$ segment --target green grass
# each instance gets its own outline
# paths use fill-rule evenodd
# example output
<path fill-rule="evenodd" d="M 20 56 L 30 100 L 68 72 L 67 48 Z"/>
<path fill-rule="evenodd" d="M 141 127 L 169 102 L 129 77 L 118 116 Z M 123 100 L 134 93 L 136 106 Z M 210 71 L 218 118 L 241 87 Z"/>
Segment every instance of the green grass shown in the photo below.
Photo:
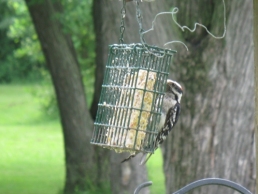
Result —
<path fill-rule="evenodd" d="M 153 184 L 150 188 L 152 194 L 165 194 L 165 176 L 164 178 L 162 163 L 163 165 L 162 158 L 162 154 L 160 149 L 159 149 L 155 151 L 155 152 L 148 161 L 147 163 L 148 175 L 149 180 L 153 182 Z"/>
<path fill-rule="evenodd" d="M 40 106 L 29 92 L 27 86 L 2 85 L 0 88 L 0 151 L 0 193 L 7 194 L 56 194 L 62 190 L 64 182 L 64 162 L 63 143 L 60 125 L 59 125 L 58 121 L 47 121 L 43 116 L 40 110 Z"/>
<path fill-rule="evenodd" d="M 0 85 L 0 173 L 0 194 L 58 194 L 63 189 L 64 181 L 64 159 L 63 142 L 61 128 L 58 120 L 51 120 L 46 116 L 43 115 L 40 106 L 40 100 L 37 100 L 38 96 L 32 95 L 32 91 L 40 89 L 40 87 L 29 85 Z M 150 188 L 152 194 L 161 193 L 165 193 L 164 177 L 162 167 L 162 159 L 160 150 L 157 150 L 153 156 L 149 160 L 147 164 L 149 179 L 153 184 Z"/>

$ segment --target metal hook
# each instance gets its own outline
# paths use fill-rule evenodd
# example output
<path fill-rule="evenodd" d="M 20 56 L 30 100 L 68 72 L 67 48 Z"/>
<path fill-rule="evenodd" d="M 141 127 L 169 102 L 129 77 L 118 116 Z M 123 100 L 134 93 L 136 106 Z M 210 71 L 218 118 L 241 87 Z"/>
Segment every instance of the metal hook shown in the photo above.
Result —
<path fill-rule="evenodd" d="M 189 184 L 177 191 L 172 194 L 184 194 L 191 190 L 196 188 L 199 187 L 206 185 L 216 185 L 225 186 L 235 190 L 241 193 L 242 194 L 252 194 L 251 192 L 244 187 L 243 186 L 231 181 L 223 179 L 217 178 L 206 178 L 208 179 L 204 179 L 193 182 Z"/>
<path fill-rule="evenodd" d="M 134 194 L 138 194 L 140 190 L 148 186 L 151 186 L 152 185 L 152 181 L 149 181 L 141 184 L 135 189 Z"/>
<path fill-rule="evenodd" d="M 198 187 L 204 186 L 207 185 L 216 185 L 225 186 L 237 191 L 242 194 L 252 194 L 249 190 L 244 187 L 243 186 L 231 181 L 225 179 L 215 178 L 206 178 L 208 179 L 203 179 L 193 182 L 189 184 L 177 191 L 172 194 L 184 194 Z M 134 194 L 138 194 L 141 189 L 148 186 L 152 185 L 152 183 L 153 182 L 149 181 L 141 184 L 135 189 Z"/>

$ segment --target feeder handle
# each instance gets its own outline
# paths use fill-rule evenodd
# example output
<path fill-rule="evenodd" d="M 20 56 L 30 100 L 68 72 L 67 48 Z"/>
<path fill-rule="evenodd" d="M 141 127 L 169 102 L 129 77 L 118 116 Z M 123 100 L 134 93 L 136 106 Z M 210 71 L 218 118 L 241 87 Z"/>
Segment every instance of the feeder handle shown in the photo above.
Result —
<path fill-rule="evenodd" d="M 124 25 L 124 19 L 126 11 L 125 6 L 126 8 L 126 2 L 135 1 L 136 3 L 136 18 L 139 25 L 139 30 L 140 40 L 144 48 L 151 54 L 152 54 L 157 57 L 162 58 L 165 56 L 165 53 L 161 56 L 154 53 L 150 50 L 147 47 L 147 45 L 144 38 L 144 30 L 142 26 L 142 18 L 140 6 L 140 2 L 145 1 L 150 2 L 156 0 L 123 0 L 123 7 L 121 11 L 121 15 L 122 15 L 121 19 L 120 32 L 120 41 L 119 39 L 120 44 L 123 44 L 124 41 L 123 36 L 125 28 Z"/>
<path fill-rule="evenodd" d="M 129 0 L 123 0 L 123 5 L 121 9 L 121 15 L 120 30 L 120 34 L 119 43 L 122 44 L 124 43 L 124 37 L 123 39 L 125 28 L 125 24 L 126 8 L 126 2 Z"/>
<path fill-rule="evenodd" d="M 123 4 L 121 10 L 121 14 L 120 31 L 120 36 L 119 43 L 122 44 L 124 43 L 124 39 L 123 37 L 125 29 L 125 24 L 126 8 L 126 2 L 135 1 L 136 3 L 136 18 L 139 25 L 139 33 L 141 42 L 144 46 L 146 44 L 143 36 L 144 36 L 143 32 L 144 32 L 142 25 L 142 17 L 140 7 L 139 8 L 140 1 L 144 1 L 142 0 L 123 0 Z M 152 0 L 143 0 L 146 1 L 154 1 Z"/>

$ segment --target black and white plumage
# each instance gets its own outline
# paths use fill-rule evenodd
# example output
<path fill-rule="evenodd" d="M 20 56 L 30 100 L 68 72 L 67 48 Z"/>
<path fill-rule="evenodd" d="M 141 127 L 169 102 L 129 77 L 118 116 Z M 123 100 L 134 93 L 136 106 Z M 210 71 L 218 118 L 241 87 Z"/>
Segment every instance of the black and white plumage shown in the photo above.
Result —
<path fill-rule="evenodd" d="M 176 82 L 171 80 L 167 80 L 166 92 L 165 93 L 162 106 L 160 122 L 158 128 L 159 129 L 160 129 L 158 134 L 156 138 L 156 144 L 161 144 L 165 139 L 176 123 L 178 119 L 180 112 L 180 103 L 183 92 L 182 87 Z"/>
<path fill-rule="evenodd" d="M 180 112 L 180 103 L 183 92 L 181 85 L 175 81 L 168 79 L 167 82 L 166 89 L 163 101 L 161 112 L 161 116 L 160 121 L 158 127 L 159 131 L 153 143 L 154 145 L 154 149 L 156 150 L 163 142 L 166 138 L 177 122 Z M 145 159 L 146 154 L 144 154 L 141 164 L 145 164 L 152 154 L 148 154 L 150 155 Z M 125 162 L 136 155 L 131 155 L 126 159 L 121 162 Z"/>
<path fill-rule="evenodd" d="M 159 131 L 155 139 L 154 144 L 154 150 L 158 149 L 159 145 L 163 143 L 163 142 L 167 137 L 169 133 L 173 128 L 177 122 L 180 112 L 180 103 L 183 92 L 181 85 L 175 81 L 168 79 L 167 82 L 166 91 L 164 97 L 162 106 L 160 122 L 158 126 Z M 150 155 L 145 159 L 146 154 L 144 154 L 142 159 L 141 164 L 145 164 L 152 154 L 148 154 Z"/>

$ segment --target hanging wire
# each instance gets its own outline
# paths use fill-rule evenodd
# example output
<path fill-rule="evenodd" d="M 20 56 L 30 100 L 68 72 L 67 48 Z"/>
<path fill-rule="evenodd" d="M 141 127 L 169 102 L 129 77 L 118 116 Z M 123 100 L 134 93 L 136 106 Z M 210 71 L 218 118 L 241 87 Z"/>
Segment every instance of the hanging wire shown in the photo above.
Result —
<path fill-rule="evenodd" d="M 186 26 L 181 26 L 177 21 L 175 16 L 179 11 L 180 10 L 176 7 L 170 12 L 161 12 L 157 14 L 152 22 L 152 27 L 149 29 L 143 32 L 142 31 L 142 36 L 147 33 L 154 30 L 155 24 L 156 24 L 156 20 L 158 16 L 168 14 L 172 15 L 172 18 L 175 24 L 183 31 L 188 30 L 191 32 L 195 32 L 197 27 L 198 26 L 203 27 L 209 35 L 216 39 L 221 39 L 225 37 L 226 35 L 227 28 L 226 25 L 226 9 L 225 0 L 222 0 L 224 11 L 223 10 L 224 18 L 224 31 L 222 36 L 217 36 L 213 34 L 208 30 L 206 26 L 197 22 L 194 24 L 194 28 L 192 29 Z M 166 46 L 169 44 L 174 43 L 180 43 L 184 45 L 187 51 L 188 51 L 188 47 L 181 41 L 171 41 L 164 44 L 164 46 Z"/>
<path fill-rule="evenodd" d="M 173 12 L 162 12 L 157 14 L 152 22 L 152 27 L 149 29 L 145 31 L 143 31 L 142 26 L 142 21 L 141 12 L 139 6 L 139 1 L 141 0 L 136 0 L 137 4 L 136 11 L 137 9 L 137 20 L 139 24 L 140 28 L 140 36 L 141 42 L 146 50 L 157 57 L 164 57 L 164 55 L 160 56 L 158 56 L 154 53 L 149 50 L 146 46 L 146 43 L 143 37 L 147 33 L 154 30 L 155 23 L 158 16 L 165 14 L 171 14 L 172 16 L 172 18 L 176 25 L 183 31 L 185 31 L 185 29 L 190 30 L 188 31 L 193 32 L 195 31 L 197 26 L 203 27 L 209 35 L 216 39 L 221 39 L 225 37 L 227 29 L 226 24 L 226 9 L 225 0 L 222 0 L 223 5 L 224 9 L 224 31 L 222 36 L 216 36 L 211 33 L 207 28 L 206 26 L 197 22 L 194 24 L 194 28 L 192 29 L 186 26 L 181 26 L 176 20 L 174 16 L 174 15 L 178 13 L 178 8 L 176 7 L 171 11 Z M 164 46 L 167 46 L 169 44 L 174 43 L 178 43 L 183 44 L 187 51 L 188 51 L 188 46 L 187 48 L 186 44 L 181 41 L 171 41 L 164 44 Z"/>
<path fill-rule="evenodd" d="M 123 5 L 121 9 L 121 16 L 120 31 L 120 36 L 119 43 L 122 44 L 124 43 L 124 37 L 123 39 L 125 28 L 125 22 L 124 22 L 126 14 L 126 0 L 123 0 Z"/>
<path fill-rule="evenodd" d="M 144 48 L 151 54 L 159 58 L 163 58 L 166 54 L 165 53 L 162 55 L 156 54 L 147 48 L 149 47 L 145 46 L 147 45 L 144 38 L 144 30 L 142 26 L 142 18 L 140 6 L 139 3 L 140 5 L 140 0 L 136 0 L 136 18 L 139 25 L 139 28 L 140 40 Z"/>
<path fill-rule="evenodd" d="M 140 1 L 141 0 L 137 0 L 136 3 L 136 18 L 139 25 L 139 31 L 140 37 L 142 44 L 146 44 L 145 39 L 144 41 L 143 33 L 144 31 L 142 25 L 142 17 L 139 3 Z"/>
<path fill-rule="evenodd" d="M 191 32 L 195 32 L 197 27 L 198 26 L 203 27 L 209 35 L 216 39 L 221 39 L 225 37 L 227 29 L 226 31 L 226 7 L 225 2 L 226 1 L 222 0 L 224 10 L 223 15 L 224 13 L 224 31 L 222 36 L 217 36 L 211 33 L 207 28 L 207 27 L 202 24 L 201 24 L 197 22 L 194 24 L 194 28 L 192 29 L 188 28 L 190 27 L 185 26 L 181 26 L 176 20 L 175 16 L 174 15 L 180 10 L 177 8 L 175 8 L 173 15 L 172 13 L 172 18 L 176 25 L 183 31 L 186 29 L 190 31 Z M 167 44 L 169 44 L 168 42 Z"/>

